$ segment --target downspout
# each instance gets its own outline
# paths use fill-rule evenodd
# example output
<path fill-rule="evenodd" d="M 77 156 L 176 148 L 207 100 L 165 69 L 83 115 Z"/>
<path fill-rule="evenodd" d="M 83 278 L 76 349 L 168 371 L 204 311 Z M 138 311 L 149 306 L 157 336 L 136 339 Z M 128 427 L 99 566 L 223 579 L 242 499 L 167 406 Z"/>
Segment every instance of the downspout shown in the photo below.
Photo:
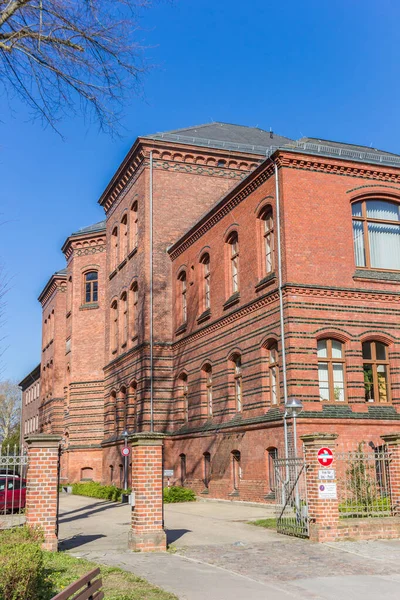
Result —
<path fill-rule="evenodd" d="M 153 393 L 153 152 L 150 150 L 150 163 L 149 186 L 149 209 L 150 233 L 149 237 L 150 251 L 150 431 L 154 432 L 154 415 L 153 406 L 154 402 Z"/>
<path fill-rule="evenodd" d="M 278 270 L 278 283 L 279 297 L 280 319 L 281 346 L 282 350 L 282 365 L 283 379 L 284 395 L 285 409 L 284 420 L 285 456 L 287 459 L 289 456 L 286 414 L 286 406 L 288 398 L 287 389 L 287 376 L 286 355 L 285 338 L 283 301 L 282 280 L 282 264 L 281 241 L 281 229 L 280 206 L 280 199 L 279 176 L 278 167 L 274 160 L 271 159 L 274 165 L 275 175 L 276 208 L 277 226 L 277 248 Z"/>

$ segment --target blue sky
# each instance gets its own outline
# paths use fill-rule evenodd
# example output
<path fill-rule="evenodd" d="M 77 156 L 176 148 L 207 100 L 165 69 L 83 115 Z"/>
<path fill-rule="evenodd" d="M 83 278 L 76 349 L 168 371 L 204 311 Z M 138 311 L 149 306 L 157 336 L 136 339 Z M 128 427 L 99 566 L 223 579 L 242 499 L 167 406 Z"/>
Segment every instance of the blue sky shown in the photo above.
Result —
<path fill-rule="evenodd" d="M 87 126 L 81 118 L 67 119 L 61 125 L 64 142 L 52 131 L 30 121 L 28 109 L 13 101 L 13 116 L 6 98 L 0 96 L 0 156 L 2 225 L 0 229 L 0 257 L 11 278 L 11 289 L 7 296 L 6 319 L 0 337 L 4 334 L 3 376 L 21 380 L 40 360 L 41 312 L 37 297 L 51 274 L 65 265 L 60 248 L 69 233 L 103 218 L 103 212 L 96 202 L 111 176 L 138 135 L 204 123 L 214 120 L 261 127 L 295 139 L 306 135 L 361 144 L 400 153 L 399 96 L 400 47 L 398 42 L 399 2 L 385 0 L 334 0 L 330 2 L 288 0 L 278 3 L 267 0 L 240 1 L 236 0 L 177 0 L 158 4 L 143 15 L 140 38 L 148 47 L 148 61 L 157 66 L 144 78 L 144 96 L 127 102 L 123 138 L 114 139 Z"/>

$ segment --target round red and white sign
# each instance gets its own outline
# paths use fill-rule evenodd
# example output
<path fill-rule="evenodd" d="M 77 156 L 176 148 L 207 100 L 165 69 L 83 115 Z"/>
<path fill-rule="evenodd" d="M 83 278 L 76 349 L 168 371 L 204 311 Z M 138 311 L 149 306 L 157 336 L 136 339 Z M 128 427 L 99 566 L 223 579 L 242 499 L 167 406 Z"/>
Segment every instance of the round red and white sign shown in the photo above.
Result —
<path fill-rule="evenodd" d="M 331 449 L 330 448 L 322 447 L 324 448 L 320 448 L 317 455 L 317 459 L 320 464 L 324 467 L 328 467 L 332 464 L 333 460 L 333 453 Z"/>
<path fill-rule="evenodd" d="M 124 456 L 129 456 L 130 452 L 130 448 L 128 447 L 123 447 L 121 450 L 121 454 Z"/>

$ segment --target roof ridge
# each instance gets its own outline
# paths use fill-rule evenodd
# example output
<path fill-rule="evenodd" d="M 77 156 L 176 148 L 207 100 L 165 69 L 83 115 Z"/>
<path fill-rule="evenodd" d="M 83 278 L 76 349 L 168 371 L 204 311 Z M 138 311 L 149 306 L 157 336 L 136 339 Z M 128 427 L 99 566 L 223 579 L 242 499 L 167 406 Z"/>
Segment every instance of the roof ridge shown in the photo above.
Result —
<path fill-rule="evenodd" d="M 367 146 L 363 144 L 348 142 L 344 142 L 336 140 L 332 140 L 319 137 L 305 136 L 297 141 L 301 142 L 301 141 L 306 139 L 320 141 L 321 143 L 325 142 L 338 144 L 343 145 L 352 146 L 356 146 L 361 148 L 365 148 L 369 150 L 374 150 L 378 152 L 381 152 L 394 155 L 394 156 L 398 156 L 398 154 L 381 149 L 370 146 Z"/>

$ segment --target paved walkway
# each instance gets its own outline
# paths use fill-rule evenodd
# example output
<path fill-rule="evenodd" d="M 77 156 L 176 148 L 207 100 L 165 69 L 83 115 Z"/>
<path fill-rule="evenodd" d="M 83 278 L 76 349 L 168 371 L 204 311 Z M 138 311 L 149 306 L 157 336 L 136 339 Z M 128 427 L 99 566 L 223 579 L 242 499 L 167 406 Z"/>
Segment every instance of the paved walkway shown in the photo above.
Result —
<path fill-rule="evenodd" d="M 314 544 L 307 541 L 280 535 L 275 532 L 248 525 L 247 521 L 268 516 L 268 509 L 262 506 L 250 506 L 237 503 L 216 503 L 206 502 L 166 505 L 165 522 L 169 541 L 174 552 L 151 554 L 132 553 L 127 548 L 127 535 L 130 518 L 130 507 L 81 497 L 62 495 L 61 502 L 60 537 L 62 548 L 72 553 L 101 563 L 124 568 L 175 594 L 182 600 L 287 600 L 291 599 L 326 600 L 342 600 L 345 596 L 350 600 L 393 600 L 399 597 L 400 571 L 400 541 L 389 541 L 328 544 Z"/>

